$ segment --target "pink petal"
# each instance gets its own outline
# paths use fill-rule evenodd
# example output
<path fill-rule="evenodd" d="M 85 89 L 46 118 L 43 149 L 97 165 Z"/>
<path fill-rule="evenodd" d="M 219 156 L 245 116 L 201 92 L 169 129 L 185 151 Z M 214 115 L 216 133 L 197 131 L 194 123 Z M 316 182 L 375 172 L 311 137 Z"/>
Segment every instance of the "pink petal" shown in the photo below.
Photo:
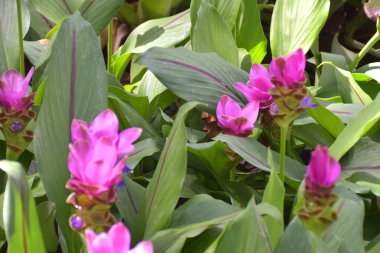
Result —
<path fill-rule="evenodd" d="M 73 119 L 71 127 L 71 134 L 72 142 L 74 142 L 80 140 L 88 140 L 89 138 L 88 128 L 88 124 L 84 121 L 76 119 Z"/>
<path fill-rule="evenodd" d="M 18 95 L 18 97 L 22 97 L 26 95 L 26 92 L 22 93 L 20 92 L 24 91 L 23 86 L 24 79 L 22 75 L 18 72 L 14 70 L 8 70 L 2 75 L 1 80 L 4 84 L 7 90 L 8 91 Z"/>
<path fill-rule="evenodd" d="M 154 253 L 154 247 L 152 243 L 148 241 L 144 241 L 139 243 L 138 243 L 135 248 L 131 249 L 133 250 L 128 251 L 128 253 Z"/>
<path fill-rule="evenodd" d="M 106 233 L 99 233 L 101 234 L 95 236 L 95 238 L 91 238 L 91 241 L 87 241 L 87 245 L 89 253 L 121 253 L 115 250 L 114 251 L 113 243 L 110 239 Z M 89 230 L 86 230 L 86 240 L 87 238 L 87 231 Z M 93 235 L 90 235 L 90 237 L 93 237 Z"/>
<path fill-rule="evenodd" d="M 241 111 L 241 116 L 242 116 L 248 119 L 249 125 L 251 126 L 256 122 L 258 115 L 260 107 L 260 103 L 256 101 L 248 103 Z"/>
<path fill-rule="evenodd" d="M 109 164 L 102 160 L 95 160 L 97 161 L 92 161 L 88 164 L 87 165 L 85 169 L 85 174 L 84 183 L 95 187 L 109 188 L 113 185 L 108 184 L 109 180 L 109 176 L 112 171 L 113 167 L 109 165 Z"/>
<path fill-rule="evenodd" d="M 103 160 L 107 162 L 108 164 L 112 166 L 116 164 L 118 156 L 116 145 L 110 137 L 106 136 L 104 136 L 97 140 L 96 142 L 92 144 L 94 149 L 93 158 L 95 160 Z"/>
<path fill-rule="evenodd" d="M 232 99 L 231 98 L 227 96 L 226 102 L 225 103 L 224 114 L 230 116 L 235 117 L 240 115 L 241 109 L 240 105 Z"/>
<path fill-rule="evenodd" d="M 269 78 L 270 77 L 269 74 L 268 70 L 263 66 L 259 64 L 254 64 L 251 66 L 250 75 L 249 79 L 251 80 L 257 77 L 261 76 Z"/>
<path fill-rule="evenodd" d="M 119 134 L 118 149 L 118 153 L 121 154 L 127 154 L 133 151 L 134 149 L 133 142 L 137 140 L 140 136 L 142 132 L 142 129 L 140 128 L 130 128 L 125 130 Z"/>
<path fill-rule="evenodd" d="M 113 243 L 114 248 L 115 252 L 127 252 L 130 248 L 130 234 L 128 230 L 124 225 L 124 224 L 120 222 L 118 223 L 113 225 L 109 231 L 108 234 L 109 237 Z"/>
<path fill-rule="evenodd" d="M 23 81 L 22 90 L 21 94 L 22 93 L 23 93 L 27 94 L 28 92 L 29 84 L 31 80 L 34 73 L 34 67 L 32 67 L 29 71 L 27 75 Z"/>
<path fill-rule="evenodd" d="M 86 141 L 79 141 L 72 144 L 70 144 L 69 147 L 70 152 L 69 153 L 68 163 L 69 167 L 69 171 L 76 177 L 83 179 L 84 177 L 84 170 L 87 163 L 89 162 L 92 155 L 92 150 L 91 143 L 90 143 Z"/>
<path fill-rule="evenodd" d="M 95 118 L 90 127 L 90 132 L 91 136 L 97 139 L 103 136 L 108 136 L 110 137 L 116 142 L 118 135 L 118 120 L 115 114 L 112 110 L 109 109 L 101 113 Z"/>

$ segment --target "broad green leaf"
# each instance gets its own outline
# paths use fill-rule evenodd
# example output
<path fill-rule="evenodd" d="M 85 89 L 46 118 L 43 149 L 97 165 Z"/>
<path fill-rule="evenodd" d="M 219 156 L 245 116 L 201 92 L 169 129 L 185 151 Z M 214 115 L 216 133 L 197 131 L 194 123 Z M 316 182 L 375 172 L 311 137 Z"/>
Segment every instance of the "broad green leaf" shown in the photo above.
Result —
<path fill-rule="evenodd" d="M 364 105 L 369 104 L 372 100 L 370 96 L 364 92 L 355 80 L 351 73 L 347 71 L 337 67 L 331 62 L 326 62 L 322 64 L 324 70 L 327 68 L 332 68 L 333 70 L 334 76 L 328 79 L 323 81 L 320 85 L 321 89 L 318 92 L 323 94 L 325 89 L 331 89 L 331 87 L 337 87 L 338 94 L 333 95 L 340 95 L 344 103 L 351 103 Z M 327 93 L 331 96 L 333 94 Z"/>
<path fill-rule="evenodd" d="M 17 5 L 17 1 L 13 0 L 2 0 L 0 3 L 0 60 L 0 75 L 8 69 L 12 68 L 15 69 L 19 69 L 19 45 L 18 30 Z M 21 1 L 21 7 L 22 23 L 23 35 L 25 36 L 28 31 L 30 24 L 30 15 L 24 1 Z"/>
<path fill-rule="evenodd" d="M 153 47 L 171 47 L 175 45 L 189 37 L 191 23 L 190 22 L 189 11 L 185 11 L 174 16 L 148 21 L 142 24 L 135 29 L 133 31 L 128 37 L 125 43 L 112 57 L 112 72 L 119 80 L 132 57 L 132 54 L 142 53 Z"/>
<path fill-rule="evenodd" d="M 49 252 L 56 252 L 58 247 L 58 238 L 55 229 L 55 217 L 56 211 L 54 203 L 49 201 L 45 201 L 37 206 L 37 210 L 43 237 L 44 239 L 46 250 Z"/>
<path fill-rule="evenodd" d="M 249 201 L 252 195 L 252 189 L 249 187 L 247 185 L 235 182 L 231 182 L 230 177 L 231 169 L 237 165 L 238 160 L 234 160 L 228 157 L 226 148 L 225 144 L 220 141 L 216 141 L 212 142 L 195 144 L 188 144 L 188 148 L 189 154 L 193 154 L 195 157 L 189 156 L 189 164 L 191 165 L 199 160 L 200 163 L 205 166 L 206 171 L 207 171 L 213 175 L 223 190 L 232 197 L 232 199 L 237 201 L 239 205 L 246 205 Z M 200 165 L 198 164 L 194 167 L 200 170 Z"/>
<path fill-rule="evenodd" d="M 285 189 L 283 183 L 277 173 L 273 160 L 272 154 L 269 148 L 268 150 L 268 162 L 271 166 L 271 172 L 270 177 L 265 190 L 263 197 L 263 203 L 268 203 L 275 207 L 279 212 L 281 216 L 279 221 L 271 216 L 267 216 L 263 217 L 263 219 L 266 225 L 268 230 L 269 240 L 271 243 L 273 249 L 275 249 L 278 243 L 282 236 L 284 228 L 284 223 L 283 219 L 284 213 L 284 207 Z"/>
<path fill-rule="evenodd" d="M 168 16 L 170 12 L 172 5 L 173 0 L 140 0 L 138 3 L 138 13 L 141 20 L 147 20 L 160 18 Z"/>
<path fill-rule="evenodd" d="M 213 139 L 220 140 L 227 143 L 230 148 L 248 162 L 253 165 L 262 170 L 266 171 L 271 172 L 271 165 L 267 163 L 268 151 L 266 147 L 253 138 L 235 137 L 237 136 L 219 134 L 218 136 Z M 289 179 L 295 181 L 302 181 L 304 177 L 305 171 L 305 166 L 290 158 L 286 156 L 286 167 L 285 176 Z M 279 166 L 279 153 L 273 151 L 274 161 L 275 167 L 278 168 Z"/>
<path fill-rule="evenodd" d="M 76 12 L 79 11 L 85 20 L 86 19 L 92 25 L 96 33 L 96 34 L 100 34 L 104 29 L 113 17 L 117 12 L 121 5 L 122 1 L 120 0 L 80 0 L 76 1 L 72 0 L 51 0 L 47 1 L 41 0 L 30 0 L 30 5 L 31 3 L 33 9 L 35 9 L 49 27 L 60 22 L 64 18 L 71 15 Z M 32 25 L 36 26 L 42 24 L 44 23 L 40 21 Z"/>
<path fill-rule="evenodd" d="M 305 54 L 309 49 L 317 38 L 328 17 L 330 2 L 329 0 L 278 0 L 275 5 L 271 22 L 270 39 L 273 58 L 276 57 L 289 54 L 299 48 L 303 48 Z"/>
<path fill-rule="evenodd" d="M 193 52 L 184 48 L 170 49 L 153 48 L 142 55 L 139 59 L 138 63 L 145 65 L 158 79 L 176 95 L 188 101 L 195 101 L 203 103 L 209 106 L 208 110 L 214 111 L 220 98 L 225 94 L 229 95 L 233 99 L 243 104 L 244 100 L 234 87 L 234 83 L 241 81 L 245 83 L 248 79 L 248 74 L 245 72 L 225 62 L 215 54 L 206 54 Z"/>
<path fill-rule="evenodd" d="M 334 137 L 337 137 L 345 127 L 344 123 L 340 120 L 340 118 L 333 113 L 322 105 L 321 103 L 317 102 L 319 107 L 315 108 L 310 108 L 306 110 L 306 113 L 310 115 L 313 118 L 325 129 Z M 317 100 L 313 100 L 314 103 Z"/>
<path fill-rule="evenodd" d="M 244 211 L 243 211 L 233 220 L 228 223 L 225 227 L 222 235 L 219 241 L 218 246 L 216 252 L 218 253 L 243 252 L 260 252 L 264 253 L 266 252 L 270 253 L 272 250 L 267 231 L 265 224 L 260 214 L 258 212 L 253 198 Z"/>
<path fill-rule="evenodd" d="M 179 198 L 186 173 L 187 165 L 187 152 L 186 147 L 187 141 L 185 124 L 184 122 L 188 113 L 198 104 L 196 103 L 188 103 L 180 108 L 173 126 L 167 139 L 156 168 L 155 172 L 151 181 L 146 190 L 146 199 L 139 214 L 143 219 L 142 223 L 136 223 L 138 227 L 139 231 L 144 230 L 144 238 L 149 238 L 160 230 L 167 228 L 170 222 L 171 215 Z"/>
<path fill-rule="evenodd" d="M 184 245 L 187 238 L 192 238 L 198 236 L 206 230 L 212 228 L 216 226 L 224 226 L 228 222 L 232 220 L 236 217 L 236 213 L 232 213 L 225 216 L 219 217 L 199 223 L 191 224 L 190 225 L 176 228 L 171 228 L 164 230 L 158 232 L 149 239 L 154 243 L 155 247 L 155 253 L 173 253 L 180 252 Z"/>
<path fill-rule="evenodd" d="M 86 19 L 92 26 L 96 33 L 96 34 L 100 34 L 104 29 L 110 22 L 117 13 L 123 1 L 121 0 L 86 0 L 81 6 L 79 10 L 84 19 Z"/>
<path fill-rule="evenodd" d="M 117 192 L 117 198 L 116 205 L 121 215 L 124 219 L 124 221 L 129 229 L 135 225 L 137 215 L 140 207 L 144 200 L 145 194 L 145 188 L 140 185 L 132 180 L 132 179 L 125 175 L 123 176 L 124 184 L 122 188 Z"/>
<path fill-rule="evenodd" d="M 152 127 L 150 123 L 145 120 L 143 116 L 142 116 L 128 103 L 121 100 L 115 96 L 109 95 L 109 101 L 110 107 L 114 110 L 120 120 L 121 125 L 125 128 L 130 127 L 139 127 L 143 129 L 140 139 L 152 138 L 159 137 L 159 135 L 156 130 Z"/>
<path fill-rule="evenodd" d="M 133 152 L 131 152 L 128 156 L 127 164 L 129 168 L 133 170 L 141 160 L 145 157 L 151 156 L 155 153 L 160 151 L 158 140 L 159 139 L 146 139 L 142 141 L 135 144 L 135 148 Z"/>
<path fill-rule="evenodd" d="M 362 73 L 353 73 L 352 76 L 359 86 L 365 93 L 369 95 L 371 99 L 375 99 L 377 95 L 380 91 L 380 85 L 378 82 L 378 81 L 367 75 Z"/>
<path fill-rule="evenodd" d="M 28 186 L 24 170 L 18 162 L 4 161 L 0 161 L 0 169 L 7 173 L 8 177 L 7 185 L 5 190 L 3 212 L 4 223 L 8 246 L 7 251 L 9 253 L 46 252 L 36 209 L 34 200 Z"/>
<path fill-rule="evenodd" d="M 198 14 L 198 18 L 193 31 L 192 36 L 192 49 L 197 52 L 208 53 L 215 52 L 222 58 L 233 65 L 238 66 L 238 49 L 230 28 L 229 28 L 228 24 L 224 21 L 222 16 L 218 13 L 217 9 L 207 2 L 203 2 L 200 7 Z"/>
<path fill-rule="evenodd" d="M 374 62 L 363 66 L 356 71 L 359 73 L 363 73 L 369 76 L 373 79 L 377 81 L 378 82 L 380 82 L 380 62 Z"/>
<path fill-rule="evenodd" d="M 380 234 L 374 238 L 367 246 L 366 244 L 366 252 L 369 253 L 376 253 L 380 251 Z"/>
<path fill-rule="evenodd" d="M 378 95 L 375 100 L 368 105 L 355 117 L 351 120 L 340 134 L 336 140 L 330 148 L 330 154 L 334 157 L 339 160 L 368 130 L 376 124 L 380 117 L 380 109 L 379 111 L 380 103 L 380 95 Z"/>
<path fill-rule="evenodd" d="M 356 182 L 357 185 L 364 187 L 368 187 L 375 196 L 380 197 L 380 185 L 378 184 L 376 184 L 368 182 L 362 181 Z"/>
<path fill-rule="evenodd" d="M 329 146 L 333 143 L 335 139 L 323 128 L 320 125 L 312 123 L 308 123 L 310 124 L 300 125 L 296 125 L 292 127 L 291 131 L 291 135 L 296 138 L 300 140 L 310 147 L 314 148 L 319 144 L 325 146 Z"/>
<path fill-rule="evenodd" d="M 135 93 L 128 92 L 124 89 L 120 87 L 110 87 L 109 90 L 110 96 L 114 95 L 118 98 L 124 102 L 126 102 L 129 104 L 145 119 L 147 118 L 149 106 L 149 101 L 147 97 L 145 96 L 139 95 L 133 94 Z"/>
<path fill-rule="evenodd" d="M 151 71 L 148 70 L 144 75 L 142 79 L 138 88 L 138 94 L 144 96 L 148 97 L 150 103 L 157 96 L 162 93 L 167 89 L 154 75 Z"/>
<path fill-rule="evenodd" d="M 226 216 L 230 214 L 235 213 L 241 210 L 240 208 L 230 205 L 220 200 L 217 200 L 206 194 L 200 194 L 196 195 L 180 207 L 173 212 L 170 228 L 177 228 L 203 222 L 220 217 Z"/>
<path fill-rule="evenodd" d="M 347 177 L 355 173 L 360 173 L 365 172 L 372 175 L 380 180 L 380 162 L 379 157 L 380 147 L 380 143 L 375 142 L 369 138 L 365 137 L 360 139 L 350 150 L 342 159 L 341 162 L 343 170 L 342 172 L 342 176 Z"/>
<path fill-rule="evenodd" d="M 64 187 L 70 175 L 67 167 L 68 145 L 70 141 L 70 133 L 71 121 L 76 118 L 90 122 L 102 111 L 106 109 L 107 101 L 106 95 L 107 81 L 107 74 L 98 41 L 97 37 L 90 24 L 85 21 L 79 14 L 75 14 L 64 21 L 55 41 L 52 50 L 47 71 L 47 81 L 44 99 L 38 116 L 34 144 L 34 148 L 40 174 L 49 199 L 55 203 L 57 212 L 56 219 L 65 238 L 69 252 L 80 252 L 81 242 L 78 235 L 74 233 L 69 226 L 68 219 L 72 212 L 71 207 L 64 203 L 70 192 Z"/>
<path fill-rule="evenodd" d="M 256 1 L 246 0 L 242 0 L 241 8 L 240 13 L 237 20 L 236 27 L 237 32 L 236 39 L 237 47 L 246 49 L 250 53 L 252 63 L 261 63 L 267 52 L 267 40 L 264 33 L 261 23 L 260 12 Z"/>

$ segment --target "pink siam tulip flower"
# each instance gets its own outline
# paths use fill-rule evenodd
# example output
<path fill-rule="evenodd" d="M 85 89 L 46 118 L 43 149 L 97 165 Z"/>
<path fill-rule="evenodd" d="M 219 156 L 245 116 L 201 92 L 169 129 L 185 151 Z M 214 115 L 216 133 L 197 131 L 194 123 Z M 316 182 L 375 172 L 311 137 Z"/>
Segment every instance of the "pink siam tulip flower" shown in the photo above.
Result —
<path fill-rule="evenodd" d="M 148 241 L 144 241 L 137 244 L 135 248 L 130 249 L 130 242 L 131 240 L 129 230 L 120 222 L 112 226 L 108 233 L 102 233 L 98 234 L 94 233 L 91 229 L 87 229 L 85 233 L 86 240 L 89 253 L 154 253 L 154 248 L 152 243 Z"/>
<path fill-rule="evenodd" d="M 34 94 L 28 95 L 28 87 L 34 72 L 34 67 L 29 72 L 25 78 L 18 72 L 14 70 L 8 70 L 1 76 L 0 81 L 0 104 L 3 108 L 6 113 L 11 114 L 18 113 L 22 113 L 26 111 L 31 107 Z"/>
<path fill-rule="evenodd" d="M 242 110 L 239 104 L 226 95 L 224 95 L 220 100 L 218 104 L 216 112 L 219 126 L 223 128 L 227 133 L 239 136 L 246 136 L 251 133 L 258 116 L 259 108 L 259 102 L 256 101 L 248 103 Z"/>
<path fill-rule="evenodd" d="M 341 167 L 338 161 L 337 161 L 329 155 L 328 148 L 318 145 L 312 154 L 311 160 L 307 170 L 306 181 L 306 189 L 312 191 L 318 191 L 322 189 L 332 189 L 341 172 Z"/>
<path fill-rule="evenodd" d="M 102 193 L 108 191 L 121 180 L 123 170 L 127 157 L 120 158 L 120 156 L 132 152 L 134 149 L 133 142 L 141 135 L 141 129 L 137 128 L 130 128 L 118 134 L 118 121 L 116 115 L 110 110 L 106 110 L 97 116 L 93 123 L 89 125 L 85 122 L 80 120 L 73 120 L 72 127 L 72 139 L 73 143 L 69 145 L 70 152 L 68 159 L 68 166 L 72 176 L 68 183 L 68 188 L 74 191 L 79 191 L 87 195 L 93 196 L 97 196 Z"/>
<path fill-rule="evenodd" d="M 265 67 L 258 64 L 253 64 L 251 68 L 249 80 L 247 84 L 242 83 L 240 82 L 235 84 L 236 89 L 243 93 L 246 98 L 249 102 L 258 101 L 260 102 L 260 108 L 264 108 L 270 105 L 272 101 L 272 97 L 269 92 L 274 86 L 271 81 L 271 77 L 269 71 Z"/>
<path fill-rule="evenodd" d="M 272 80 L 276 86 L 282 86 L 286 87 L 290 89 L 294 89 L 298 88 L 300 84 L 306 83 L 306 78 L 304 73 L 306 64 L 306 58 L 304 54 L 302 49 L 298 49 L 298 50 L 285 57 L 280 57 L 273 59 L 270 65 L 270 71 Z"/>

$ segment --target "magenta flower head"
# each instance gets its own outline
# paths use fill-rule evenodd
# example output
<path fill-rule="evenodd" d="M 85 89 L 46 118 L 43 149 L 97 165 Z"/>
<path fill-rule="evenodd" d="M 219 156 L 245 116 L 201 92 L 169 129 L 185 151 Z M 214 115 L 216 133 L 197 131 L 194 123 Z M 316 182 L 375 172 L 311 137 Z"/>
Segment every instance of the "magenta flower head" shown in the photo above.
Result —
<path fill-rule="evenodd" d="M 286 87 L 289 89 L 295 89 L 306 82 L 306 78 L 304 73 L 306 64 L 306 58 L 304 54 L 302 49 L 298 49 L 298 50 L 285 57 L 280 57 L 273 59 L 270 65 L 270 73 L 273 81 L 276 86 L 281 86 Z"/>
<path fill-rule="evenodd" d="M 91 253 L 154 253 L 154 248 L 152 243 L 148 241 L 144 241 L 137 244 L 135 248 L 130 249 L 130 240 L 131 242 L 130 234 L 128 230 L 123 223 L 119 222 L 111 227 L 108 233 L 104 233 L 97 234 L 90 229 L 86 229 L 85 234 L 87 244 L 88 252 Z"/>
<path fill-rule="evenodd" d="M 258 116 L 259 108 L 259 102 L 251 102 L 246 105 L 242 110 L 240 105 L 228 96 L 224 95 L 220 100 L 218 104 L 216 113 L 219 126 L 223 128 L 225 132 L 233 135 L 242 136 L 246 136 L 251 133 Z"/>
<path fill-rule="evenodd" d="M 244 95 L 249 102 L 258 101 L 260 102 L 260 108 L 264 108 L 270 105 L 272 101 L 272 97 L 269 92 L 274 86 L 271 81 L 271 77 L 269 72 L 264 66 L 257 64 L 253 64 L 251 68 L 249 79 L 248 83 L 246 84 L 240 82 L 235 84 L 235 88 L 244 94 Z"/>
<path fill-rule="evenodd" d="M 118 134 L 118 120 L 115 114 L 110 110 L 106 110 L 97 116 L 90 126 L 84 121 L 73 119 L 71 131 L 72 137 L 72 142 L 69 146 L 70 153 L 68 159 L 68 166 L 72 176 L 67 185 L 67 187 L 75 192 L 78 192 L 95 197 L 104 192 L 111 190 L 113 186 L 121 180 L 122 173 L 127 157 L 123 156 L 134 150 L 133 142 L 141 135 L 141 129 L 137 128 L 130 128 Z"/>
<path fill-rule="evenodd" d="M 34 68 L 31 69 L 25 78 L 18 72 L 14 70 L 8 70 L 1 76 L 0 81 L 0 104 L 5 112 L 8 114 L 24 113 L 33 105 L 32 100 L 35 94 L 28 95 L 28 87 L 34 72 Z"/>
<path fill-rule="evenodd" d="M 327 189 L 331 190 L 333 188 L 336 181 L 340 175 L 341 171 L 341 167 L 338 161 L 337 161 L 329 155 L 328 148 L 318 145 L 312 154 L 310 163 L 307 170 L 306 181 L 306 190 L 313 191 L 319 191 L 322 189 Z"/>

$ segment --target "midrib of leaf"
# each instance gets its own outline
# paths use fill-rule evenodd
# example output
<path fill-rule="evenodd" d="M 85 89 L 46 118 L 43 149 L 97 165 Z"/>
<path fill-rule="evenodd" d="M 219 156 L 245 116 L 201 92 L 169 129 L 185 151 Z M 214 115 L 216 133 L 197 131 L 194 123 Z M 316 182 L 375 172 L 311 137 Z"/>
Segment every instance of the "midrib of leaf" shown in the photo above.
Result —
<path fill-rule="evenodd" d="M 76 76 L 76 70 L 77 72 L 76 65 L 76 33 L 77 32 L 73 31 L 72 36 L 72 43 L 71 58 L 71 62 L 70 81 L 70 93 L 69 112 L 69 126 L 73 120 L 75 116 L 75 96 Z M 70 140 L 71 138 L 71 130 L 72 129 L 68 128 L 69 134 Z"/>

